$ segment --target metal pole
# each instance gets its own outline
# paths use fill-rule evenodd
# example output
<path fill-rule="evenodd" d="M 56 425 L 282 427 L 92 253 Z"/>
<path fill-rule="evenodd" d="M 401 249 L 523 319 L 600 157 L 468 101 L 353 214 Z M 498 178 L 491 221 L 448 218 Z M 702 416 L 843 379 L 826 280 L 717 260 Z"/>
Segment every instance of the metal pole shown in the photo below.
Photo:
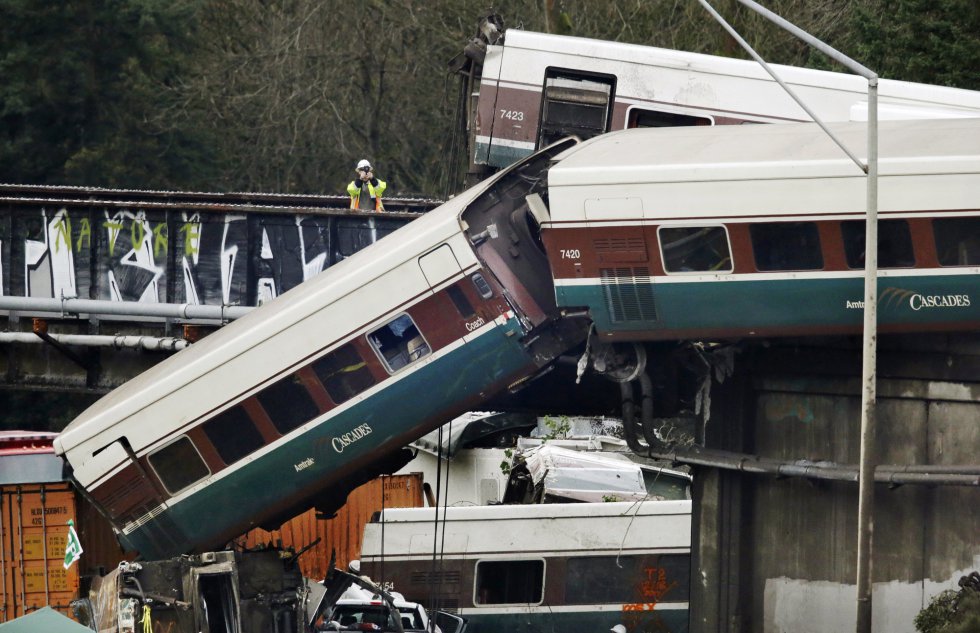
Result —
<path fill-rule="evenodd" d="M 49 334 L 50 338 L 64 345 L 88 347 L 105 347 L 117 349 L 129 348 L 134 349 L 142 349 L 150 351 L 178 351 L 190 346 L 190 342 L 185 339 L 172 337 L 157 337 L 134 335 L 88 335 L 66 334 Z M 26 332 L 0 332 L 0 344 L 10 343 L 27 344 L 42 344 L 44 340 L 35 334 Z"/>
<path fill-rule="evenodd" d="M 862 401 L 858 520 L 857 567 L 857 606 L 856 633 L 870 633 L 872 629 L 872 566 L 874 487 L 874 454 L 876 407 L 877 275 L 878 232 L 877 227 L 877 156 L 878 152 L 877 123 L 877 78 L 869 79 L 868 100 L 868 162 L 866 223 L 864 324 L 863 340 Z"/>
<path fill-rule="evenodd" d="M 706 0 L 698 0 L 721 25 L 763 68 L 812 119 L 842 150 L 863 171 L 867 172 L 867 167 L 827 126 L 795 93 L 775 72 L 763 59 L 735 30 L 722 16 L 716 12 Z"/>
<path fill-rule="evenodd" d="M 0 311 L 8 311 L 24 313 L 51 312 L 64 316 L 84 314 L 102 316 L 108 315 L 123 316 L 158 317 L 181 319 L 209 319 L 225 321 L 242 317 L 255 308 L 247 306 L 203 305 L 111 301 L 70 298 L 40 298 L 7 296 L 0 298 Z"/>
<path fill-rule="evenodd" d="M 862 404 L 858 522 L 857 601 L 856 633 L 870 633 L 872 612 L 871 579 L 874 477 L 873 448 L 875 437 L 877 308 L 877 175 L 878 171 L 877 88 L 878 78 L 877 74 L 772 12 L 751 0 L 737 0 L 742 4 L 867 79 L 868 83 L 868 118 L 867 163 L 864 169 L 867 174 L 866 209 L 865 284 L 862 377 Z M 785 86 L 744 41 L 708 4 L 706 0 L 699 0 L 739 43 L 800 103 L 799 99 Z M 814 117 L 819 126 L 861 167 L 861 162 L 837 140 L 823 124 Z"/>

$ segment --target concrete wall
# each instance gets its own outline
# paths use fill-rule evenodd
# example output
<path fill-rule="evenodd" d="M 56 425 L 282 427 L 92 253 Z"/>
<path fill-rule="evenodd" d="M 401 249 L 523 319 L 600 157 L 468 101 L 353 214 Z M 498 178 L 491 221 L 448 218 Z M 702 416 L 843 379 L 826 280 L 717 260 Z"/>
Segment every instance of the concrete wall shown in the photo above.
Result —
<path fill-rule="evenodd" d="M 692 631 L 832 632 L 854 630 L 856 615 L 857 484 L 702 470 L 696 476 L 696 562 L 703 573 L 692 597 Z M 854 340 L 749 346 L 737 359 L 735 380 L 714 388 L 711 419 L 705 429 L 708 446 L 787 460 L 824 460 L 845 464 L 858 464 L 860 443 L 860 356 Z M 880 464 L 980 465 L 980 336 L 882 337 L 880 344 L 876 462 Z M 973 487 L 886 486 L 876 486 L 873 549 L 873 627 L 876 632 L 914 632 L 913 618 L 935 593 L 955 586 L 959 577 L 980 567 L 980 489 Z"/>

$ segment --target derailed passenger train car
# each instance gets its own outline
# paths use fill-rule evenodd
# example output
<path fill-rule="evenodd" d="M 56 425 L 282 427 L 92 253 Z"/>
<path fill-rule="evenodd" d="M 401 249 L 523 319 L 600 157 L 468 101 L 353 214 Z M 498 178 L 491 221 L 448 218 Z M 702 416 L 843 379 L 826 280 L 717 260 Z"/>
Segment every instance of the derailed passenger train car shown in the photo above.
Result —
<path fill-rule="evenodd" d="M 401 447 L 494 393 L 529 378 L 586 336 L 586 320 L 558 319 L 548 262 L 533 232 L 525 197 L 546 192 L 542 176 L 551 155 L 567 146 L 559 143 L 464 193 L 375 244 L 158 365 L 103 398 L 72 422 L 56 440 L 56 450 L 69 464 L 75 482 L 111 520 L 124 545 L 150 559 L 216 548 L 255 525 L 274 526 L 312 505 L 328 514 L 340 506 L 352 488 L 382 473 L 395 471 L 412 456 Z"/>
<path fill-rule="evenodd" d="M 603 340 L 674 340 L 860 333 L 863 318 L 866 192 L 866 174 L 815 124 L 783 124 L 768 126 L 723 126 L 619 131 L 591 139 L 558 156 L 548 175 L 550 218 L 542 224 L 542 237 L 553 268 L 559 307 L 587 310 Z M 883 122 L 880 127 L 878 173 L 878 321 L 881 332 L 975 330 L 980 324 L 980 118 Z M 862 122 L 830 125 L 852 151 L 864 155 L 868 128 Z"/>
<path fill-rule="evenodd" d="M 475 111 L 471 156 L 475 164 L 499 169 L 567 135 L 586 139 L 611 131 L 631 128 L 730 125 L 810 121 L 810 117 L 756 61 L 508 28 L 501 36 L 498 22 L 493 29 L 482 23 L 480 33 L 490 33 L 489 40 L 475 46 L 484 48 Z M 773 64 L 769 67 L 824 121 L 859 121 L 867 119 L 867 82 L 857 75 Z M 883 120 L 967 117 L 980 116 L 980 91 L 881 78 L 878 83 L 878 116 Z"/>

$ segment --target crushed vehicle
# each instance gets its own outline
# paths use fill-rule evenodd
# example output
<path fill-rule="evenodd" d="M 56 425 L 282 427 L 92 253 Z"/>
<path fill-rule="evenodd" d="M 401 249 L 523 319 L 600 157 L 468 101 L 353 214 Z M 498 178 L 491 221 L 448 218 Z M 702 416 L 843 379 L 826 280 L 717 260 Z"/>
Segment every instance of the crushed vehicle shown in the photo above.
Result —
<path fill-rule="evenodd" d="M 427 631 L 434 633 L 463 633 L 466 627 L 466 619 L 447 612 L 437 611 L 430 615 L 421 604 L 405 600 L 403 594 L 385 591 L 367 577 L 333 570 L 323 584 L 329 587 L 342 586 L 349 581 L 347 589 L 322 613 L 316 626 L 316 631 L 393 631 L 401 633 L 413 633 Z"/>

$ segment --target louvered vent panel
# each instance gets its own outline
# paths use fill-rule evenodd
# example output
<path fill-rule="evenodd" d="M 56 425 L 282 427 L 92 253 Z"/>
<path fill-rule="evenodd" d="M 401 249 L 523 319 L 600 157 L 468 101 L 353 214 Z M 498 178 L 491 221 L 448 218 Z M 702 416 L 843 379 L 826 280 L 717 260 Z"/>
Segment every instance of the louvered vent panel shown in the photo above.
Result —
<path fill-rule="evenodd" d="M 603 289 L 603 294 L 613 322 L 648 321 L 657 321 L 657 315 L 651 281 L 648 268 L 641 267 L 633 268 L 614 268 L 600 269 L 601 282 Z"/>
<path fill-rule="evenodd" d="M 441 583 L 446 584 L 459 583 L 460 579 L 460 572 L 456 570 L 441 571 L 443 572 L 415 571 L 411 573 L 410 580 L 411 584 L 437 584 Z"/>
<path fill-rule="evenodd" d="M 593 241 L 593 246 L 598 258 L 601 263 L 629 262 L 643 262 L 647 261 L 646 243 L 641 236 L 632 236 L 628 237 L 618 237 L 598 238 Z"/>

